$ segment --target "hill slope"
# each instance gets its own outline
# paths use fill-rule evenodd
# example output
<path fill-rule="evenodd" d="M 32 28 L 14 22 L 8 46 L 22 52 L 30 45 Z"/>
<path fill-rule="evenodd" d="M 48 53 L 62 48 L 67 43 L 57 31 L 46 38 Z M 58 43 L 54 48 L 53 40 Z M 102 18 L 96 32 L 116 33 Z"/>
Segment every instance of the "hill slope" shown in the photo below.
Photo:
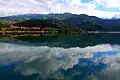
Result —
<path fill-rule="evenodd" d="M 94 16 L 90 16 L 83 14 L 78 15 L 69 13 L 66 13 L 62 14 L 28 14 L 15 16 L 1 17 L 0 19 L 11 20 L 24 20 L 37 19 L 41 19 L 45 20 L 46 19 L 53 20 L 51 19 L 60 20 L 58 21 L 69 26 L 78 27 L 76 28 L 87 26 L 88 26 L 90 25 L 86 23 L 89 23 L 87 22 L 94 23 L 94 25 L 99 25 L 104 28 L 104 29 L 109 30 L 119 31 L 120 29 L 120 19 L 102 19 Z"/>

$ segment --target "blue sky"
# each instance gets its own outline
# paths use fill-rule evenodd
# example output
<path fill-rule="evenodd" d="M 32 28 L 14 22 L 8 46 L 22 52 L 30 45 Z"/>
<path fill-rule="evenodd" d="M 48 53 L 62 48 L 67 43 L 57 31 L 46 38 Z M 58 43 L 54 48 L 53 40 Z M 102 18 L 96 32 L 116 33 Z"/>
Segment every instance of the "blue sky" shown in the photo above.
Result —
<path fill-rule="evenodd" d="M 88 3 L 92 1 L 94 0 L 79 0 L 83 3 Z"/>
<path fill-rule="evenodd" d="M 26 14 L 41 13 L 45 14 L 50 13 L 60 13 L 69 12 L 75 14 L 86 14 L 99 17 L 108 18 L 116 17 L 120 17 L 120 0 L 0 0 L 0 16 L 8 16 L 13 15 Z"/>
<path fill-rule="evenodd" d="M 109 7 L 109 8 L 101 4 L 95 4 L 97 10 L 100 10 L 113 12 L 120 12 L 120 7 L 119 6 L 117 7 Z M 95 0 L 79 0 L 83 3 L 89 3 Z"/>

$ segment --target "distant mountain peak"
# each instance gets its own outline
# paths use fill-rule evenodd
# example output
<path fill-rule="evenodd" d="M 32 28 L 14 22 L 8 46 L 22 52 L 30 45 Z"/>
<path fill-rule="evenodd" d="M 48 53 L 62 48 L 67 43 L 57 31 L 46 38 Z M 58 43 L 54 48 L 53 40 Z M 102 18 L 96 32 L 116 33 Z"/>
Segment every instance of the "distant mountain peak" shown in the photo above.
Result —
<path fill-rule="evenodd" d="M 120 19 L 120 14 L 117 14 L 113 16 L 112 19 Z"/>

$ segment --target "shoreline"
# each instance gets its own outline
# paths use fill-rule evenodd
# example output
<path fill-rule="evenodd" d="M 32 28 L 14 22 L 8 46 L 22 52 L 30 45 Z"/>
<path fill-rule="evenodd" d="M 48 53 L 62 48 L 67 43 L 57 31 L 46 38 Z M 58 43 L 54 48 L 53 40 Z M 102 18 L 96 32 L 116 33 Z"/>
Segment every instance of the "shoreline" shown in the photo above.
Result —
<path fill-rule="evenodd" d="M 91 33 L 102 34 L 120 34 L 120 31 L 112 31 L 106 32 L 108 31 L 104 32 L 106 31 L 91 31 L 87 32 L 91 34 Z"/>

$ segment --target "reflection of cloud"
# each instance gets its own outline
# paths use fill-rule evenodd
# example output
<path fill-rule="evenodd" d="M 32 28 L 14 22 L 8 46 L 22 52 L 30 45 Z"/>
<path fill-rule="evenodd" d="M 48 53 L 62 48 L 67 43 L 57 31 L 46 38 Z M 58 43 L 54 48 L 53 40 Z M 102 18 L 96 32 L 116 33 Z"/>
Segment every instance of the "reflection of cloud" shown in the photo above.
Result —
<path fill-rule="evenodd" d="M 85 48 L 79 48 L 79 47 L 64 49 L 65 48 L 53 47 L 52 48 L 45 46 L 37 46 L 39 47 L 33 46 L 23 46 L 11 44 L 4 43 L 0 43 L 0 64 L 8 64 L 17 61 L 22 61 L 25 63 L 17 65 L 16 69 L 15 70 L 19 72 L 20 72 L 25 75 L 29 75 L 34 73 L 38 73 L 44 75 L 48 75 L 55 72 L 60 69 L 64 69 L 67 70 L 68 68 L 72 68 L 73 66 L 74 65 L 78 63 L 78 59 L 81 58 L 92 58 L 93 56 L 93 52 L 106 51 L 113 50 L 117 50 L 120 48 L 118 47 L 112 46 L 108 44 L 106 45 L 99 45 L 91 47 L 90 46 Z"/>
<path fill-rule="evenodd" d="M 95 62 L 91 59 L 80 59 L 78 64 L 76 65 L 72 68 L 65 71 L 64 73 L 65 77 L 64 75 L 64 80 L 89 80 L 85 78 L 89 77 L 88 76 L 97 72 L 99 72 L 105 68 L 106 68 L 107 65 L 103 63 L 97 62 Z M 68 78 L 69 77 L 69 79 L 65 79 Z M 68 75 L 67 77 L 65 76 Z"/>
<path fill-rule="evenodd" d="M 100 58 L 99 57 L 96 61 L 102 62 L 106 64 L 111 68 L 118 70 L 120 69 L 120 56 L 116 55 L 114 56 L 107 56 Z"/>
<path fill-rule="evenodd" d="M 103 64 L 107 64 L 108 67 L 107 67 L 103 70 L 100 72 L 96 73 L 96 74 L 89 77 L 91 79 L 89 80 L 94 80 L 92 79 L 97 80 L 120 80 L 120 56 L 119 55 L 120 53 L 116 53 L 118 54 L 111 56 L 107 55 L 102 57 L 97 58 L 95 61 L 105 63 Z"/>
<path fill-rule="evenodd" d="M 120 80 L 120 71 L 118 70 L 112 69 L 108 68 L 110 69 L 104 69 L 106 70 L 99 72 L 101 73 L 97 73 L 93 75 L 89 76 L 90 77 L 86 80 Z"/>

